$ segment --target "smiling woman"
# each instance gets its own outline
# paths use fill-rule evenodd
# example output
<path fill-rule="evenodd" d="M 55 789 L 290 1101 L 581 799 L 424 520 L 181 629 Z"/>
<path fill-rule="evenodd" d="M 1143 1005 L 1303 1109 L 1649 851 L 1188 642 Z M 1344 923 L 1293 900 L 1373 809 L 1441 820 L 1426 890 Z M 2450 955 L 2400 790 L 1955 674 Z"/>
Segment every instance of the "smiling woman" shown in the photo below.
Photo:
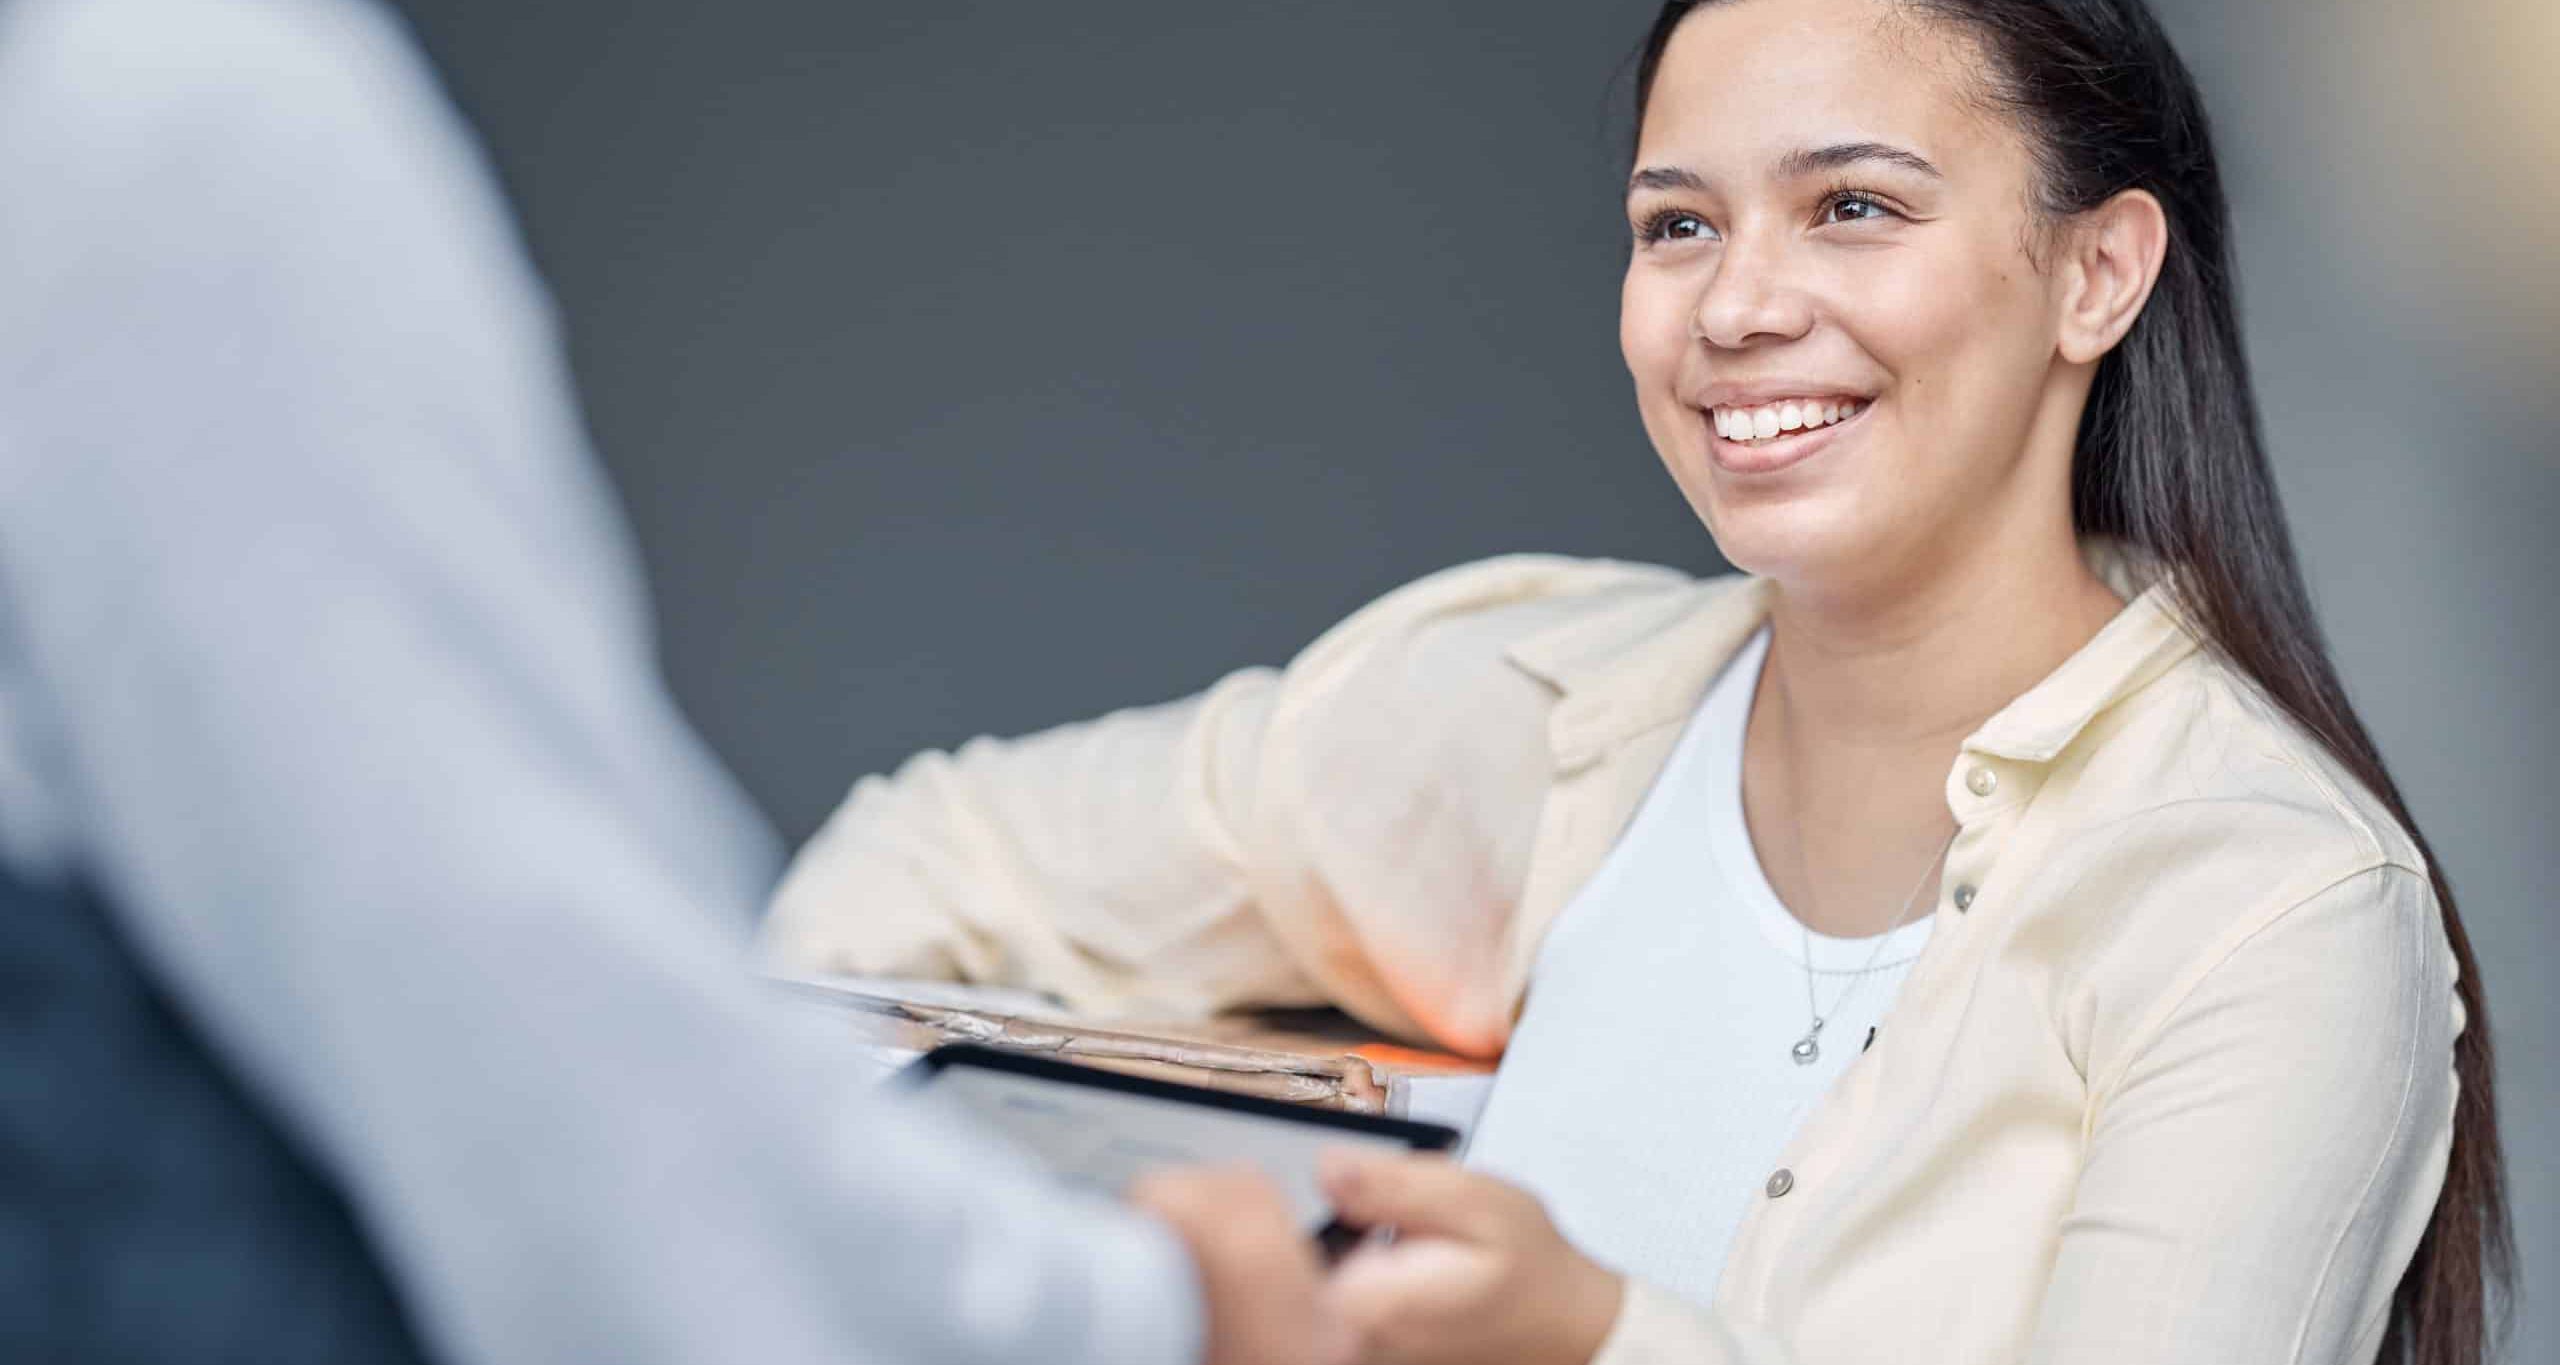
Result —
<path fill-rule="evenodd" d="M 2323 652 L 2268 474 L 2234 318 L 2226 207 L 2194 84 L 2140 0 L 1715 0 L 1665 5 L 1643 50 L 1620 341 L 1645 429 L 1680 492 L 1743 576 L 1702 582 L 1632 565 L 1515 556 L 1435 574 L 1355 613 L 1282 670 L 1240 671 L 1200 697 L 1010 742 L 984 741 L 860 782 L 777 894 L 766 943 L 792 969 L 945 975 L 1037 987 L 1111 1011 L 1329 1002 L 1412 1038 L 1505 1057 L 1464 1170 L 1347 1160 L 1332 1181 L 1345 1213 L 1404 1230 L 1346 1264 L 1335 1287 L 1383 1361 L 2481 1361 L 2507 1247 L 2484 1003 L 2455 905 Z"/>

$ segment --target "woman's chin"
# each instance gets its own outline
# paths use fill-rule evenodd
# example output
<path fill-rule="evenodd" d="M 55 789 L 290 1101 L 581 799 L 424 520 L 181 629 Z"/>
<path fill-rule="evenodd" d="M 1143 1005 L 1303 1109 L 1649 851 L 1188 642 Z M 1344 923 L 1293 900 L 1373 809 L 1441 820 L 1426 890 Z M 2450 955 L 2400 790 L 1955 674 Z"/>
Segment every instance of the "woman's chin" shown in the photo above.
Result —
<path fill-rule="evenodd" d="M 1779 584 L 1813 585 L 1846 577 L 1855 561 L 1848 556 L 1828 553 L 1800 544 L 1766 547 L 1744 541 L 1738 549 L 1724 549 L 1725 542 L 1719 538 L 1718 545 L 1723 556 L 1736 570 Z"/>
<path fill-rule="evenodd" d="M 1775 581 L 1815 581 L 1854 572 L 1874 538 L 1859 531 L 1830 500 L 1809 491 L 1775 499 L 1762 494 L 1711 498 L 1700 508 L 1721 556 L 1738 570 Z"/>

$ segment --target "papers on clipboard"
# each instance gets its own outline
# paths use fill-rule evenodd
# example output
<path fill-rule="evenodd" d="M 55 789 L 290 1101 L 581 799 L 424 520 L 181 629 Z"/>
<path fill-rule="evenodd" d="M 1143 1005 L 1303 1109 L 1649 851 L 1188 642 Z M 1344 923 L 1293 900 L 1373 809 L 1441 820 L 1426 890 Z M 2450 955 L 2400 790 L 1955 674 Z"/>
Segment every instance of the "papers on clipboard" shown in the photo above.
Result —
<path fill-rule="evenodd" d="M 1492 1086 L 1491 1064 L 1392 1045 L 1335 1011 L 1287 1011 L 1229 1015 L 1170 1023 L 1079 1019 L 1050 998 L 1025 991 L 908 980 L 821 976 L 776 978 L 791 996 L 844 1022 L 849 1044 L 886 1073 L 939 1045 L 964 1042 L 1315 1107 L 1436 1122 L 1469 1132 Z"/>

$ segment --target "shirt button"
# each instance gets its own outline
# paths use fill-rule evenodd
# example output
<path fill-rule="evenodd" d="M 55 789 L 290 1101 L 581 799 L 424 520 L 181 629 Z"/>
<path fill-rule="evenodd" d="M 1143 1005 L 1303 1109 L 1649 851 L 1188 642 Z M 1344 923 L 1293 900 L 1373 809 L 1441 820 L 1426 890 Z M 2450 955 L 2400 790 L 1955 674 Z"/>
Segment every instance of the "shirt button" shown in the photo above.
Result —
<path fill-rule="evenodd" d="M 1961 884 L 1954 888 L 1951 898 L 1954 906 L 1959 912 L 1968 911 L 1976 896 L 1976 888 L 1969 884 Z"/>
<path fill-rule="evenodd" d="M 1794 1178 L 1790 1170 L 1781 1167 L 1769 1177 L 1765 1187 L 1767 1195 L 1773 1199 L 1782 1197 L 1789 1193 L 1794 1186 Z"/>
<path fill-rule="evenodd" d="M 1990 797 L 1998 788 L 1998 778 L 1996 772 L 1986 766 L 1975 766 L 1968 774 L 1966 780 L 1967 789 L 1977 797 Z"/>

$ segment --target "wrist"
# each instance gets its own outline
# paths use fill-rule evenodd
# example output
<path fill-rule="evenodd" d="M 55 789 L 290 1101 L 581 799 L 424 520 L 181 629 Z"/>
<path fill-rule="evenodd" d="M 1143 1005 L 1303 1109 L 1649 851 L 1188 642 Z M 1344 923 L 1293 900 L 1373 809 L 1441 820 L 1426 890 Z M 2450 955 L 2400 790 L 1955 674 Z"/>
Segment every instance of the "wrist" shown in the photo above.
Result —
<path fill-rule="evenodd" d="M 1538 1365 L 1589 1365 L 1614 1329 L 1626 1292 L 1622 1277 L 1577 1254 L 1572 1261 L 1572 1272 L 1564 1277 L 1555 1301 L 1558 1310 L 1549 1320 Z"/>

